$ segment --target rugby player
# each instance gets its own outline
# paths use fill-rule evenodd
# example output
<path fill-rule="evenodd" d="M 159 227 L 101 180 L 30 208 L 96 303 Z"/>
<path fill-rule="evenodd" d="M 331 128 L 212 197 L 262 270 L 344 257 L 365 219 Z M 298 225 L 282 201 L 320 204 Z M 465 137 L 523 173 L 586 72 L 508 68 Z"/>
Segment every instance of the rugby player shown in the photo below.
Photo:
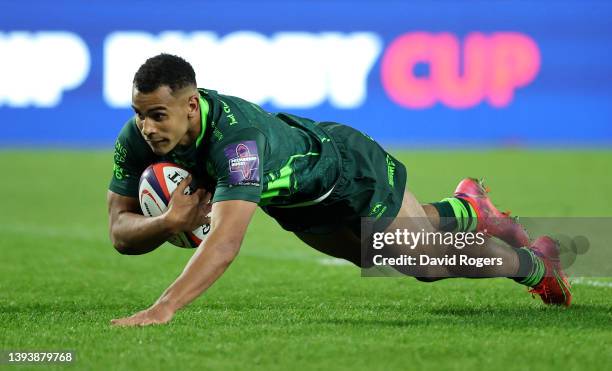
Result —
<path fill-rule="evenodd" d="M 453 196 L 436 203 L 421 205 L 406 188 L 406 168 L 372 139 L 351 127 L 332 122 L 319 122 L 285 113 L 272 114 L 245 100 L 206 89 L 198 89 L 193 68 L 182 58 L 167 54 L 161 54 L 147 60 L 136 73 L 133 81 L 132 104 L 135 114 L 122 128 L 115 145 L 114 170 L 107 197 L 111 242 L 121 254 L 143 254 L 152 251 L 176 233 L 192 230 L 209 221 L 207 215 L 211 212 L 211 230 L 206 241 L 199 246 L 180 275 L 151 307 L 128 317 L 111 321 L 116 325 L 128 326 L 167 323 L 175 312 L 197 298 L 221 276 L 239 252 L 245 233 L 257 206 L 308 245 L 330 256 L 347 260 L 361 267 L 368 267 L 367 259 L 362 259 L 360 234 L 361 218 L 390 221 L 376 227 L 388 231 L 400 227 L 426 232 L 445 231 L 457 232 L 482 231 L 495 238 L 488 239 L 486 248 L 463 249 L 461 253 L 474 257 L 503 258 L 504 264 L 479 270 L 480 277 L 510 277 L 529 288 L 548 304 L 570 305 L 571 299 L 568 282 L 559 264 L 557 246 L 551 238 L 541 237 L 531 243 L 526 232 L 515 220 L 494 207 L 481 183 L 469 177 L 460 182 Z M 190 170 L 200 187 L 195 193 L 186 196 L 183 192 L 192 179 L 181 182 L 171 198 L 168 210 L 159 217 L 143 217 L 138 200 L 138 179 L 147 165 L 164 160 L 176 163 Z M 441 266 L 401 267 L 402 272 L 427 282 L 459 275 L 451 267 Z M 429 256 L 450 254 L 452 249 L 427 250 Z M 420 248 L 401 253 L 416 255 L 425 251 Z M 469 277 L 471 272 L 459 274 Z"/>

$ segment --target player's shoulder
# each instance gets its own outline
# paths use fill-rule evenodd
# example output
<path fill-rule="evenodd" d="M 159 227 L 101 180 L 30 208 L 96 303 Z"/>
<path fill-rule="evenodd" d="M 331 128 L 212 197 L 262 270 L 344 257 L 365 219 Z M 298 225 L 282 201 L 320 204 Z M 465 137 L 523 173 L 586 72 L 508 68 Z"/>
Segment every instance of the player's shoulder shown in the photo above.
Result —
<path fill-rule="evenodd" d="M 267 118 L 268 113 L 256 105 L 241 98 L 233 96 L 220 94 L 214 91 L 206 91 L 207 98 L 212 104 L 210 111 L 212 118 L 208 123 L 207 150 L 214 152 L 219 151 L 219 147 L 225 147 L 228 143 L 246 140 L 254 140 L 261 141 L 266 139 L 266 135 L 262 129 L 262 125 Z"/>
<path fill-rule="evenodd" d="M 252 127 L 257 127 L 267 120 L 276 120 L 275 116 L 269 113 L 256 104 L 245 99 L 236 96 L 220 94 L 215 91 L 207 91 L 208 96 L 213 102 L 216 119 L 216 125 L 221 129 L 233 132 Z"/>
<path fill-rule="evenodd" d="M 141 136 L 136 125 L 135 117 L 132 117 L 126 121 L 123 125 L 118 135 L 117 139 L 121 141 L 132 142 L 138 139 L 142 140 Z"/>

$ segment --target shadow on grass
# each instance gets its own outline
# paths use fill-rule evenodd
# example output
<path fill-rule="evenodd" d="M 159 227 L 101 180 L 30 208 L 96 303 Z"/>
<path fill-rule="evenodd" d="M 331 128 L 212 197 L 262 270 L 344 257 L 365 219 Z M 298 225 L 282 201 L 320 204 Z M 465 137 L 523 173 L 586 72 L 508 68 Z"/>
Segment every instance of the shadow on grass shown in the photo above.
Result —
<path fill-rule="evenodd" d="M 327 318 L 325 319 L 320 319 L 309 321 L 314 324 L 325 324 L 341 326 L 360 327 L 387 327 L 398 328 L 417 327 L 422 326 L 426 322 L 431 323 L 431 321 L 415 320 L 371 319 L 336 318 Z"/>
<path fill-rule="evenodd" d="M 609 319 L 612 314 L 612 309 L 609 305 L 575 304 L 568 308 L 560 306 L 547 306 L 542 304 L 538 307 L 525 306 L 515 307 L 489 305 L 476 307 L 460 306 L 448 306 L 430 309 L 428 312 L 435 315 L 446 316 L 453 316 L 466 319 L 493 316 L 515 317 L 517 319 L 530 317 L 552 317 L 575 318 L 588 317 L 596 320 L 598 316 Z"/>
<path fill-rule="evenodd" d="M 447 307 L 427 309 L 415 315 L 411 318 L 395 319 L 391 318 L 385 319 L 385 313 L 381 313 L 377 318 L 329 318 L 314 319 L 310 322 L 344 326 L 348 325 L 358 327 L 380 326 L 401 328 L 406 327 L 422 327 L 434 325 L 464 327 L 480 327 L 494 329 L 510 329 L 533 328 L 561 329 L 565 330 L 572 329 L 580 330 L 591 329 L 606 329 L 612 318 L 612 308 L 604 305 L 583 305 L 579 304 L 570 308 L 548 307 L 537 308 L 529 307 Z"/>

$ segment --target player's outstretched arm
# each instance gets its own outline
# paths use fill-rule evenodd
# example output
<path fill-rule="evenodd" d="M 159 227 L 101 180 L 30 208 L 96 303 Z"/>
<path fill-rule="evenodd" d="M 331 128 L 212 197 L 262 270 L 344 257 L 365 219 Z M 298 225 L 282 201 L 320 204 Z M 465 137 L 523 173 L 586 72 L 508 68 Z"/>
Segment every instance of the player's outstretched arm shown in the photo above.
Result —
<path fill-rule="evenodd" d="M 210 235 L 198 248 L 180 275 L 171 286 L 167 288 L 153 306 L 130 317 L 113 320 L 111 324 L 123 326 L 141 326 L 165 323 L 169 321 L 177 310 L 185 306 L 198 297 L 220 277 L 238 254 L 243 239 L 257 204 L 247 201 L 231 200 L 214 203 L 212 209 L 212 222 Z"/>
<path fill-rule="evenodd" d="M 122 254 L 132 255 L 145 254 L 157 248 L 171 236 L 180 232 L 192 230 L 208 222 L 207 216 L 210 210 L 208 203 L 211 195 L 200 189 L 190 196 L 183 193 L 192 178 L 189 177 L 178 185 L 170 200 L 168 211 L 157 217 L 145 217 L 140 212 L 140 206 L 136 198 L 123 196 L 108 190 L 107 200 L 109 216 L 109 234 L 114 247 Z"/>

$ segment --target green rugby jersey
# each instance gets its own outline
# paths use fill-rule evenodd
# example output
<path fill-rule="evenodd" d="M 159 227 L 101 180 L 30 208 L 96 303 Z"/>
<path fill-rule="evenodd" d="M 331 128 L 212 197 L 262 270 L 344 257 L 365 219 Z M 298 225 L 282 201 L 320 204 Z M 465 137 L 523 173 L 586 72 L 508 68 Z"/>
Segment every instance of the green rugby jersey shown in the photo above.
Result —
<path fill-rule="evenodd" d="M 254 104 L 237 97 L 223 95 L 211 90 L 199 89 L 202 118 L 202 131 L 196 142 L 189 146 L 178 146 L 165 156 L 156 156 L 145 141 L 136 125 L 136 117 L 130 119 L 123 127 L 115 144 L 113 176 L 109 188 L 112 192 L 131 197 L 138 197 L 138 184 L 141 173 L 151 164 L 162 161 L 174 162 L 188 169 L 205 188 L 214 193 L 213 202 L 228 200 L 245 200 L 257 203 L 261 206 L 295 206 L 311 204 L 328 193 L 333 187 L 340 174 L 341 161 L 335 144 L 328 133 L 311 120 L 284 113 L 271 114 Z"/>

